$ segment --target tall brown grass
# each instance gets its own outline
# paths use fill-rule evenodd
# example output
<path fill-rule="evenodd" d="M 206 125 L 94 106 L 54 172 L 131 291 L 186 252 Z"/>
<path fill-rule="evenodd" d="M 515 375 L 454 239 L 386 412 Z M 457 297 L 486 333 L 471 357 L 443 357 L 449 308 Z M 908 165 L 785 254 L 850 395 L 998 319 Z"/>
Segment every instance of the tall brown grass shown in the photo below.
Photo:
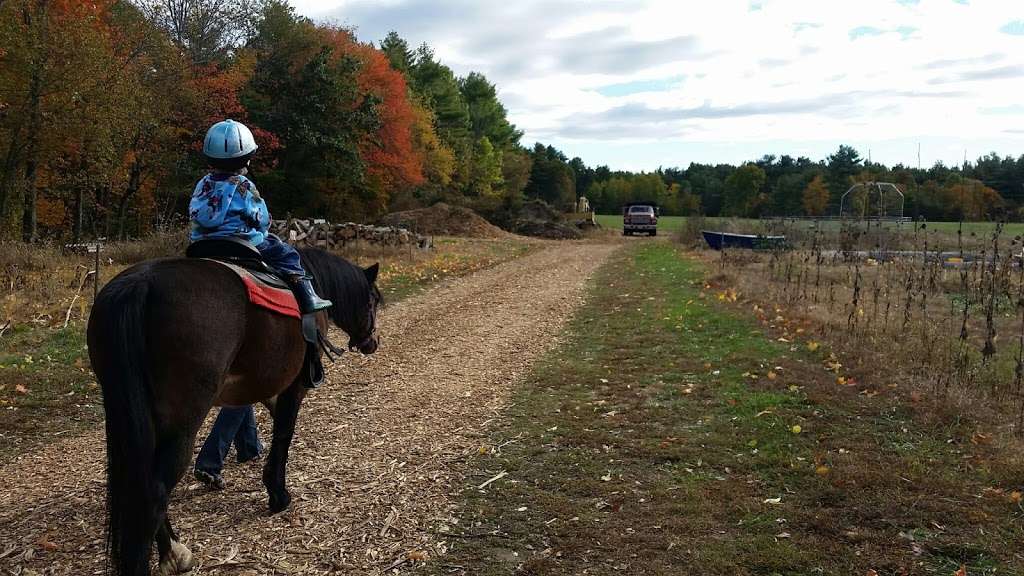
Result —
<path fill-rule="evenodd" d="M 728 251 L 708 257 L 717 259 L 716 267 L 736 279 L 741 293 L 807 321 L 809 328 L 806 338 L 826 340 L 847 351 L 853 366 L 877 383 L 906 385 L 931 399 L 945 413 L 990 421 L 1022 435 L 1024 420 L 1024 270 L 1021 266 L 1021 239 L 1006 237 L 1000 225 L 983 238 L 966 238 L 964 234 L 936 233 L 920 223 L 896 236 L 863 223 L 825 228 L 774 221 L 771 231 L 787 235 L 791 249 L 763 253 Z"/>

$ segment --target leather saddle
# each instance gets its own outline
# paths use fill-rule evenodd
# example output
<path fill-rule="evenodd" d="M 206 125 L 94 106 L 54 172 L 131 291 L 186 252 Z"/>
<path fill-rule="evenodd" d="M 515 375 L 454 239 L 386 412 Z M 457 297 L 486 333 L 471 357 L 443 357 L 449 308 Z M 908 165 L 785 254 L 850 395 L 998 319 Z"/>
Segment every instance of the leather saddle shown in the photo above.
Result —
<path fill-rule="evenodd" d="M 292 290 L 291 285 L 284 280 L 284 275 L 264 261 L 260 253 L 253 244 L 242 239 L 226 237 L 199 240 L 191 243 L 186 250 L 185 257 L 214 260 L 242 268 L 254 279 L 273 288 Z M 317 322 L 317 314 L 304 314 L 301 319 L 303 337 L 307 344 L 306 359 L 307 373 L 305 385 L 310 388 L 317 388 L 324 381 L 324 371 L 321 359 L 321 352 L 325 353 L 332 362 L 345 351 L 333 345 L 319 329 Z"/>
<path fill-rule="evenodd" d="M 200 240 L 191 243 L 186 250 L 186 258 L 201 258 L 227 262 L 245 269 L 257 280 L 272 287 L 292 290 L 290 285 L 284 280 L 284 275 L 265 262 L 256 247 L 251 243 L 243 239 L 226 237 Z"/>

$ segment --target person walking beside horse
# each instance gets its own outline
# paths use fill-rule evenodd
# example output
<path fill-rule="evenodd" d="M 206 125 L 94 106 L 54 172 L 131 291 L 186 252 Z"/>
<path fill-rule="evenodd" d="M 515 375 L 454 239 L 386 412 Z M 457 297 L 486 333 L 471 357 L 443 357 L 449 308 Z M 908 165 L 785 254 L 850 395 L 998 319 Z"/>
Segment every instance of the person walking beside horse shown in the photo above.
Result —
<path fill-rule="evenodd" d="M 285 290 L 266 289 L 250 271 L 209 258 L 173 258 L 147 261 L 127 269 L 104 286 L 94 303 L 87 331 L 89 358 L 103 393 L 107 456 L 108 553 L 112 570 L 119 576 L 149 575 L 154 540 L 159 554 L 157 574 L 166 575 L 188 571 L 195 562 L 174 531 L 167 511 L 170 495 L 189 465 L 198 429 L 213 406 L 245 406 L 262 401 L 273 415 L 272 443 L 262 471 L 271 513 L 283 511 L 292 500 L 285 483 L 285 468 L 299 410 L 313 369 L 297 301 Z M 309 317 L 323 347 L 333 349 L 322 335 L 330 322 L 349 334 L 348 348 L 369 355 L 378 349 L 376 318 L 382 295 L 375 285 L 378 265 L 363 269 L 339 257 L 316 249 L 295 250 L 280 241 L 271 251 L 261 250 L 264 258 L 278 265 L 296 287 L 302 308 L 315 313 Z M 197 187 L 210 212 L 197 215 L 200 235 L 216 234 L 217 227 L 204 224 L 220 219 L 249 233 L 265 230 L 270 214 L 242 174 L 218 177 L 216 172 Z M 213 144 L 241 158 L 256 149 L 236 122 L 237 132 L 211 130 Z M 315 292 L 325 295 L 334 305 L 326 310 Z M 320 348 L 311 353 L 318 366 Z"/>

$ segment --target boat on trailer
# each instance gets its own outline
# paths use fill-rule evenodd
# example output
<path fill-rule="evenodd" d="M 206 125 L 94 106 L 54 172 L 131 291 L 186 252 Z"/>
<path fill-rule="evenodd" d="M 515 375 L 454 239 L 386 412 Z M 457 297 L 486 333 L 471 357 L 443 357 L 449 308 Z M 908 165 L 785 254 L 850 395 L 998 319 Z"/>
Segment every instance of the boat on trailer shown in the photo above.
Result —
<path fill-rule="evenodd" d="M 721 250 L 725 248 L 731 248 L 761 250 L 774 250 L 786 248 L 786 237 L 781 235 L 754 235 L 702 230 L 702 234 L 709 247 L 715 250 Z"/>

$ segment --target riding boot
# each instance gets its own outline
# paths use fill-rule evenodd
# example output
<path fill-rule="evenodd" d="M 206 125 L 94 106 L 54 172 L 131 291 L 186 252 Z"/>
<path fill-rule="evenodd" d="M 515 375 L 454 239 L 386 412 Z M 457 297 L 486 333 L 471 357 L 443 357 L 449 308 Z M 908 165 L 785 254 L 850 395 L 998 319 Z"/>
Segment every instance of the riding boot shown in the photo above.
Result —
<path fill-rule="evenodd" d="M 328 308 L 333 305 L 331 301 L 319 298 L 312 285 L 310 276 L 291 276 L 290 281 L 297 298 L 300 309 L 303 315 L 317 312 Z"/>

